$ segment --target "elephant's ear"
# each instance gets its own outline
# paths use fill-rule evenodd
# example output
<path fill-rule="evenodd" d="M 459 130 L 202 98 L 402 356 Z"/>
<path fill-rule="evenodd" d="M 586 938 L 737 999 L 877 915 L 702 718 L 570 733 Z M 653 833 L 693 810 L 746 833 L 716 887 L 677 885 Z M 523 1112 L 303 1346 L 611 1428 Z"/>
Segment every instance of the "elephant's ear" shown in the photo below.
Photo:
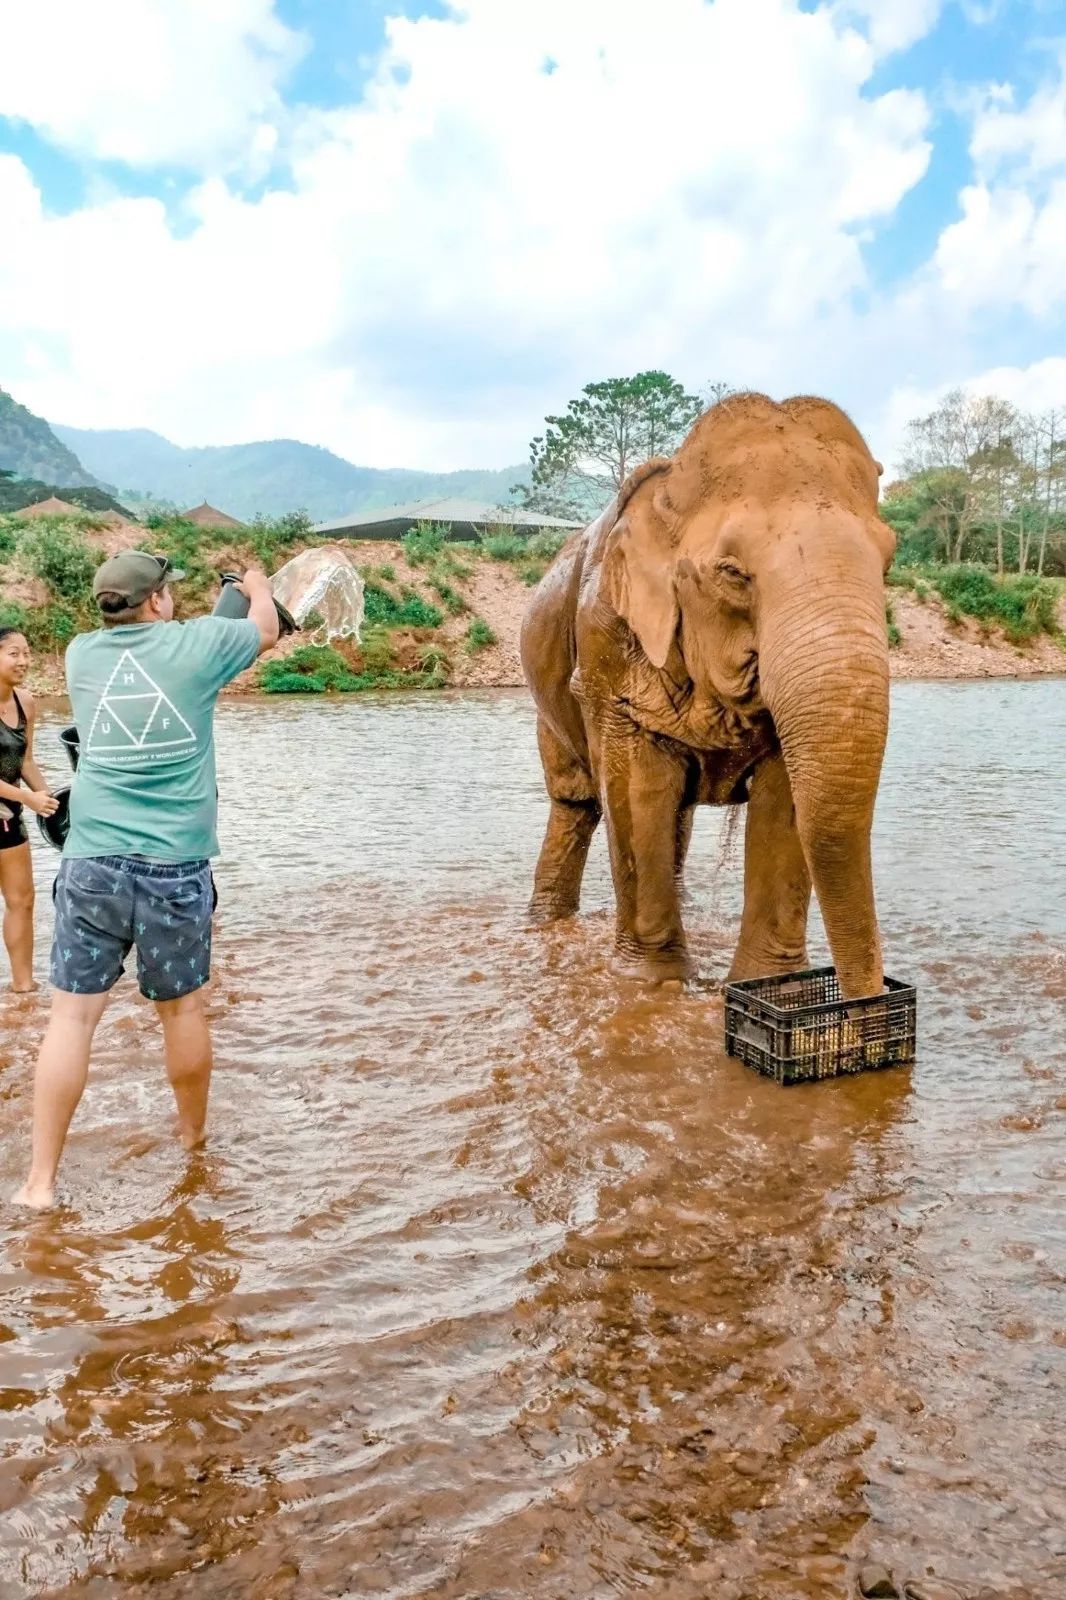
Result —
<path fill-rule="evenodd" d="M 603 565 L 603 593 L 609 604 L 627 623 L 654 667 L 664 668 L 676 634 L 679 612 L 674 582 L 674 550 L 668 521 L 664 514 L 665 496 L 637 492 L 649 479 L 668 472 L 672 464 L 668 458 L 656 458 L 635 469 L 623 483 L 617 502 L 617 520 L 609 538 Z"/>

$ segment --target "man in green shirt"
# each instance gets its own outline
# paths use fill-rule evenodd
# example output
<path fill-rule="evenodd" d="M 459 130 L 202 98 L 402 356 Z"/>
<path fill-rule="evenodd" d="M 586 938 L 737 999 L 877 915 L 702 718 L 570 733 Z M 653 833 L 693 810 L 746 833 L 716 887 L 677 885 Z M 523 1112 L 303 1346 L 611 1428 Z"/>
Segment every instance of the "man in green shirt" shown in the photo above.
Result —
<path fill-rule="evenodd" d="M 209 859 L 218 853 L 213 714 L 220 690 L 278 640 L 278 617 L 266 575 L 250 570 L 240 586 L 251 603 L 247 619 L 207 617 L 176 624 L 169 580 L 182 577 L 162 557 L 126 550 L 103 563 L 93 581 L 104 627 L 72 641 L 66 656 L 67 684 L 80 737 L 80 760 L 70 799 L 70 827 L 55 888 L 56 925 L 51 958 L 52 1013 L 36 1067 L 31 1169 L 15 1201 L 40 1209 L 54 1204 L 54 1181 L 69 1124 L 85 1086 L 93 1034 L 131 949 L 136 948 L 140 991 L 155 1003 L 162 1024 L 167 1070 L 177 1103 L 180 1135 L 187 1149 L 203 1139 L 212 1059 L 203 988 L 209 977 L 214 894 Z"/>

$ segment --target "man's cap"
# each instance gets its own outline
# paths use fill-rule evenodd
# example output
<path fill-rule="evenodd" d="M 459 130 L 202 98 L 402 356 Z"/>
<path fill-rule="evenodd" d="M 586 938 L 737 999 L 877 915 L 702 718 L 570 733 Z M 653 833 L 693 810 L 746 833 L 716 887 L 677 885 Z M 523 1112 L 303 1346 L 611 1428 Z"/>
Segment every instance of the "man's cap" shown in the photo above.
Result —
<path fill-rule="evenodd" d="M 120 595 L 128 607 L 137 607 L 169 582 L 183 578 L 186 573 L 172 566 L 167 558 L 136 550 L 124 550 L 104 562 L 96 571 L 93 582 L 93 592 L 96 597 L 106 593 Z"/>

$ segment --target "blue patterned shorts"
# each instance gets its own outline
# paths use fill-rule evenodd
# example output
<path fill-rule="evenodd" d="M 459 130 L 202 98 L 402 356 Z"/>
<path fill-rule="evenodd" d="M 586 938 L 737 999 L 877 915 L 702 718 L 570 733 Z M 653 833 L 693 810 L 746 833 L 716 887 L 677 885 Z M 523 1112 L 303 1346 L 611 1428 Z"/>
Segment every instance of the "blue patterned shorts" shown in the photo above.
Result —
<path fill-rule="evenodd" d="M 120 977 L 131 948 L 136 947 L 139 988 L 148 999 L 162 1001 L 177 999 L 202 987 L 210 976 L 212 916 L 216 897 L 208 861 L 167 864 L 152 863 L 141 857 L 63 858 L 53 892 L 56 915 L 50 974 L 53 987 L 70 993 L 97 994 L 110 990 Z"/>

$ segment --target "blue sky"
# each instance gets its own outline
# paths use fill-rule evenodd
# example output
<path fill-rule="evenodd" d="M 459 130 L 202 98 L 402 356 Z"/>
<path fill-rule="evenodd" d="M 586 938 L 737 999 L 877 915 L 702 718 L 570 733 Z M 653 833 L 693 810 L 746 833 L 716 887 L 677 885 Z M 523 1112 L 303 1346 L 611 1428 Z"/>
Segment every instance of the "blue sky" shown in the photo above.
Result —
<path fill-rule="evenodd" d="M 592 379 L 660 364 L 694 387 L 718 378 L 771 391 L 823 391 L 847 405 L 889 458 L 907 418 L 955 383 L 996 390 L 1036 407 L 1066 398 L 1066 97 L 1066 23 L 1058 0 L 377 0 L 39 0 L 0 17 L 0 382 L 50 419 L 85 426 L 151 426 L 188 445 L 284 435 L 324 444 L 359 462 L 432 466 L 501 465 L 520 459 L 543 417 Z"/>

